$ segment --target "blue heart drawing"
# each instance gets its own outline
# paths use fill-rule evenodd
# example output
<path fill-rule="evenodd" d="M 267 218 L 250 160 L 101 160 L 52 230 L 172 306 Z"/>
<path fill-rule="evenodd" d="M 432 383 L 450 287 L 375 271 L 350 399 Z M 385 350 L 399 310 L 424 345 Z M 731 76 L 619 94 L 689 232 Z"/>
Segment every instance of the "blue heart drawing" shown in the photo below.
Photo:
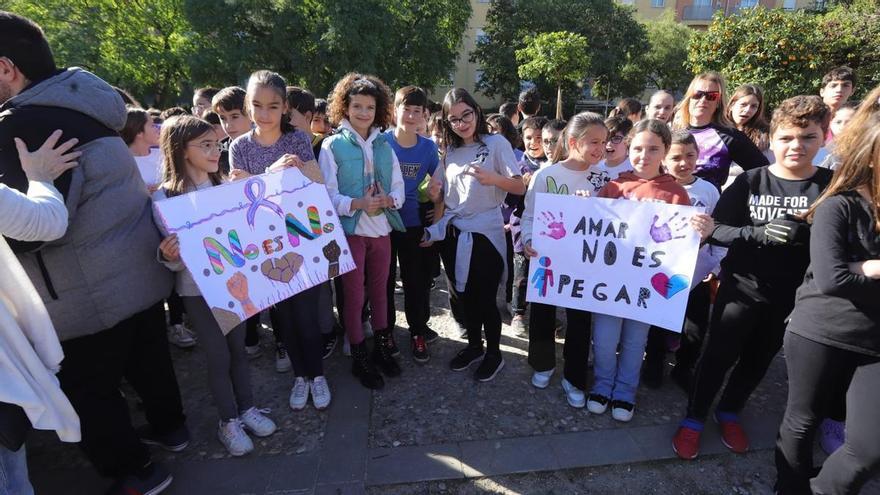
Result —
<path fill-rule="evenodd" d="M 651 279 L 651 283 L 654 289 L 662 296 L 667 299 L 671 299 L 676 294 L 688 288 L 690 282 L 689 277 L 679 274 L 674 275 L 670 278 L 665 273 L 656 273 Z"/>

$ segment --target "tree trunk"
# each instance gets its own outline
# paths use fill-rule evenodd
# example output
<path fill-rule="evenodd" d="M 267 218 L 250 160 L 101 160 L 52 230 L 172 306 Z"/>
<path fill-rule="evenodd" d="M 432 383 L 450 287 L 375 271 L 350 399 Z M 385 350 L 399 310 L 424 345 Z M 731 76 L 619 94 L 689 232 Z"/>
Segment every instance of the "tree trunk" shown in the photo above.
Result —
<path fill-rule="evenodd" d="M 562 89 L 560 84 L 557 88 L 557 98 L 556 115 L 556 119 L 563 119 L 562 112 Z"/>

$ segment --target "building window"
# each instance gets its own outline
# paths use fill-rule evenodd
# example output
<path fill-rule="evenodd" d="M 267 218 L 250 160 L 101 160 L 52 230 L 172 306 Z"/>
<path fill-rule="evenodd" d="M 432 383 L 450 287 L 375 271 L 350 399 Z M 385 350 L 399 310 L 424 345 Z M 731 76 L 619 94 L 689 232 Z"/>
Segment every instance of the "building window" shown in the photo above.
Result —
<path fill-rule="evenodd" d="M 753 8 L 757 6 L 757 0 L 741 0 L 739 6 L 740 10 L 741 9 Z"/>
<path fill-rule="evenodd" d="M 796 0 L 784 0 L 783 5 L 784 10 L 795 10 L 796 6 Z"/>
<path fill-rule="evenodd" d="M 477 29 L 476 34 L 475 40 L 477 45 L 488 43 L 489 39 L 488 37 L 482 29 Z"/>
<path fill-rule="evenodd" d="M 664 6 L 665 0 L 651 0 L 651 7 L 656 8 L 663 8 Z"/>
<path fill-rule="evenodd" d="M 623 5 L 634 5 L 634 0 L 619 0 L 619 3 Z"/>

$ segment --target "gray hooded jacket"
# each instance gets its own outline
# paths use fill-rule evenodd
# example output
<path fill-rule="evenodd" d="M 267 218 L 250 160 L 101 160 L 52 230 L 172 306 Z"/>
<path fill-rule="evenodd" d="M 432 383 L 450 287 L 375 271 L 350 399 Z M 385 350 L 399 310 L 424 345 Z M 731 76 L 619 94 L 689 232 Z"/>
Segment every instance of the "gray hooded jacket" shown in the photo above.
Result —
<path fill-rule="evenodd" d="M 66 234 L 58 240 L 40 245 L 10 242 L 46 305 L 61 341 L 101 332 L 154 305 L 169 295 L 173 283 L 171 274 L 156 259 L 155 253 L 161 237 L 152 220 L 150 196 L 138 172 L 134 158 L 118 134 L 126 120 L 126 111 L 120 96 L 103 80 L 83 69 L 71 68 L 30 86 L 0 107 L 0 181 L 23 192 L 27 186 L 12 139 L 20 136 L 32 150 L 38 147 L 55 128 L 63 131 L 62 141 L 75 137 L 79 139 L 77 150 L 82 152 L 78 166 L 54 182 L 64 196 L 69 213 L 69 224 Z"/>

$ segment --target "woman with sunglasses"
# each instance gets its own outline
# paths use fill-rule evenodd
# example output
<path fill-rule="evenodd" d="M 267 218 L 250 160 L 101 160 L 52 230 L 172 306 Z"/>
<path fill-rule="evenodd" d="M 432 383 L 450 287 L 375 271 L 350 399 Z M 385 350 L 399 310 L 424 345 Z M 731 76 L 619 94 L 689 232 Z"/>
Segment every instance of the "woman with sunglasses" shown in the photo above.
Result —
<path fill-rule="evenodd" d="M 708 181 L 720 189 L 727 179 L 731 163 L 736 162 L 745 170 L 768 165 L 768 160 L 748 136 L 738 129 L 728 120 L 725 106 L 726 96 L 725 81 L 718 72 L 709 71 L 696 76 L 691 82 L 683 99 L 676 108 L 674 124 L 674 129 L 686 129 L 694 136 L 698 144 L 699 153 L 695 175 Z"/>
<path fill-rule="evenodd" d="M 501 318 L 496 303 L 496 294 L 506 270 L 506 246 L 501 205 L 508 193 L 522 195 L 526 191 L 512 149 L 505 137 L 490 134 L 482 110 L 469 93 L 460 87 L 446 93 L 442 106 L 441 135 L 446 147 L 442 153 L 441 164 L 431 182 L 429 194 L 434 202 L 444 202 L 446 211 L 438 221 L 426 230 L 425 244 L 442 240 L 441 253 L 447 275 L 450 297 L 464 308 L 468 345 L 452 359 L 450 366 L 453 371 L 465 371 L 475 362 L 482 361 L 473 376 L 480 381 L 491 381 L 504 365 L 500 350 Z M 487 350 L 483 350 L 482 331 L 486 334 Z"/>

